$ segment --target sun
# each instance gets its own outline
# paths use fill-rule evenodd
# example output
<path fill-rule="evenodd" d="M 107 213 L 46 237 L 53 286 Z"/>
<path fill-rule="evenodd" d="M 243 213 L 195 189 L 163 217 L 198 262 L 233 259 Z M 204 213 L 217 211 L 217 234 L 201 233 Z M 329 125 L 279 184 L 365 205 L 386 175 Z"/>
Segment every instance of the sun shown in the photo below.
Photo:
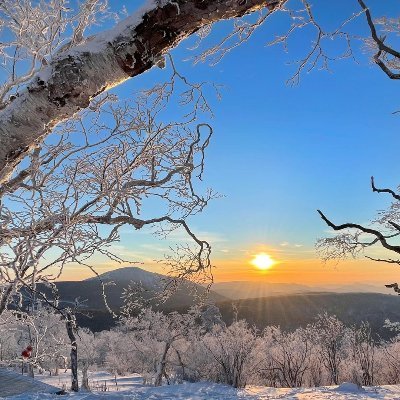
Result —
<path fill-rule="evenodd" d="M 256 255 L 255 256 L 251 262 L 256 267 L 261 270 L 266 270 L 276 263 L 268 254 L 264 253 L 260 253 Z"/>

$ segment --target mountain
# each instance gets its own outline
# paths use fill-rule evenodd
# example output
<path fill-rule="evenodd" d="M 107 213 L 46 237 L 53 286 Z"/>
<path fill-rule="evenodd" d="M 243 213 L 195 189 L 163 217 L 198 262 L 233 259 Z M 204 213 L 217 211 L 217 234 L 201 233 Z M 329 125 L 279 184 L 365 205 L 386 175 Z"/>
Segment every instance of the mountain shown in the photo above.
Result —
<path fill-rule="evenodd" d="M 84 302 L 85 309 L 93 311 L 105 311 L 106 309 L 102 288 L 102 282 L 104 285 L 104 290 L 108 306 L 113 310 L 117 311 L 123 304 L 121 296 L 124 290 L 132 283 L 141 284 L 144 291 L 142 296 L 147 299 L 154 298 L 154 296 L 162 291 L 166 283 L 170 278 L 164 275 L 150 272 L 137 267 L 125 267 L 101 274 L 99 277 L 90 278 L 82 281 L 61 281 L 55 283 L 61 303 L 66 304 L 74 304 L 77 299 Z M 158 307 L 165 309 L 181 307 L 188 307 L 194 303 L 196 299 L 196 295 L 204 295 L 205 289 L 201 286 L 188 281 L 185 281 L 172 296 Z M 227 298 L 210 290 L 208 297 L 212 302 L 217 302 L 225 300 Z M 49 298 L 53 297 L 50 289 L 43 285 L 38 285 L 41 291 L 45 293 Z M 154 301 L 152 305 L 156 305 Z"/>
<path fill-rule="evenodd" d="M 126 284 L 130 282 L 141 282 L 145 287 L 150 288 L 155 288 L 159 286 L 163 279 L 167 279 L 167 276 L 161 274 L 155 273 L 136 267 L 126 267 L 110 271 L 102 274 L 97 277 L 92 277 L 83 281 L 87 282 L 98 281 L 99 277 L 103 282 L 110 282 L 112 281 Z"/>
<path fill-rule="evenodd" d="M 279 325 L 287 331 L 312 322 L 317 314 L 324 312 L 335 315 L 345 323 L 349 325 L 367 321 L 371 324 L 374 333 L 386 338 L 390 336 L 390 332 L 383 328 L 384 319 L 388 318 L 394 321 L 400 321 L 400 297 L 391 294 L 369 293 L 341 293 L 315 292 L 315 288 L 303 285 L 247 282 L 214 283 L 208 297 L 220 308 L 223 319 L 226 323 L 232 322 L 234 315 L 232 304 L 236 307 L 239 319 L 245 319 L 260 330 L 269 325 Z M 106 308 L 102 295 L 102 288 L 100 280 L 104 283 L 107 302 L 113 310 L 118 311 L 123 303 L 121 296 L 125 288 L 132 282 L 141 283 L 145 290 L 144 297 L 150 298 L 160 291 L 168 278 L 164 275 L 150 272 L 136 267 L 127 267 L 104 273 L 97 277 L 75 282 L 68 281 L 56 283 L 61 302 L 65 304 L 74 303 L 76 298 L 84 300 L 89 316 L 78 313 L 77 317 L 79 326 L 88 327 L 96 332 L 115 326 L 116 322 Z M 184 312 L 196 301 L 194 293 L 204 294 L 205 289 L 198 285 L 187 282 L 164 303 L 152 305 L 157 309 L 168 312 L 173 310 Z M 353 286 L 347 285 L 336 286 L 332 285 L 330 290 L 354 290 L 358 285 Z M 51 291 L 43 286 L 40 288 L 51 298 Z M 374 290 L 374 286 L 365 289 Z"/>
<path fill-rule="evenodd" d="M 213 284 L 212 289 L 215 292 L 221 295 L 234 300 L 243 299 L 259 298 L 279 295 L 287 295 L 299 293 L 325 292 L 342 293 L 358 292 L 367 293 L 377 293 L 390 294 L 389 290 L 383 286 L 363 284 L 362 283 L 344 284 L 333 284 L 322 286 L 310 286 L 291 283 L 277 283 L 261 282 L 235 281 L 233 282 L 218 282 Z"/>

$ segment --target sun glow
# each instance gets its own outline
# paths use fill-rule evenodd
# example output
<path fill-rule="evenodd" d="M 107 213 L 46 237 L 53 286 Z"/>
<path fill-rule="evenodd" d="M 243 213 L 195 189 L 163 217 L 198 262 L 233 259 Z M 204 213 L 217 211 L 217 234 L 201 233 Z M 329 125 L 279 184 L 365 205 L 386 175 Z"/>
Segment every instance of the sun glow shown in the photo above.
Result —
<path fill-rule="evenodd" d="M 267 270 L 273 265 L 276 263 L 268 254 L 264 253 L 260 253 L 255 256 L 251 262 L 254 266 L 261 270 Z"/>

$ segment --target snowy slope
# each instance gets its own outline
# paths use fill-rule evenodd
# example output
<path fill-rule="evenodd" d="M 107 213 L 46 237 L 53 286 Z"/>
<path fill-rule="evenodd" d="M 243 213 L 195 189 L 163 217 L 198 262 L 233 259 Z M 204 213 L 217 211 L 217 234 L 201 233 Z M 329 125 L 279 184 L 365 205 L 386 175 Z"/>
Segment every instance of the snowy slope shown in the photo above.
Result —
<path fill-rule="evenodd" d="M 331 387 L 299 389 L 256 387 L 249 387 L 245 389 L 235 389 L 229 386 L 204 382 L 165 386 L 156 388 L 142 385 L 142 380 L 140 376 L 136 375 L 127 376 L 118 378 L 118 392 L 112 376 L 103 372 L 92 373 L 90 380 L 94 386 L 107 381 L 108 392 L 101 392 L 70 394 L 62 397 L 48 394 L 26 394 L 9 398 L 15 400 L 67 399 L 76 400 L 120 400 L 124 399 L 137 400 L 254 400 L 290 399 L 307 400 L 367 400 L 371 399 L 400 400 L 400 386 L 398 385 L 369 388 L 358 390 L 353 384 L 344 384 L 339 387 Z M 56 386 L 69 381 L 69 374 L 58 377 L 40 377 L 42 381 Z"/>
<path fill-rule="evenodd" d="M 161 287 L 163 280 L 167 278 L 166 276 L 160 274 L 147 271 L 142 269 L 138 267 L 124 267 L 104 273 L 99 276 L 103 282 L 111 282 L 109 281 L 129 283 L 131 281 L 136 282 L 140 282 L 149 289 L 151 288 L 157 291 Z M 87 281 L 95 281 L 99 278 L 95 277 L 84 280 Z"/>
<path fill-rule="evenodd" d="M 56 393 L 59 389 L 50 385 L 21 374 L 14 371 L 11 371 L 4 368 L 0 368 L 0 396 L 9 397 L 17 394 L 30 392 L 31 393 Z"/>

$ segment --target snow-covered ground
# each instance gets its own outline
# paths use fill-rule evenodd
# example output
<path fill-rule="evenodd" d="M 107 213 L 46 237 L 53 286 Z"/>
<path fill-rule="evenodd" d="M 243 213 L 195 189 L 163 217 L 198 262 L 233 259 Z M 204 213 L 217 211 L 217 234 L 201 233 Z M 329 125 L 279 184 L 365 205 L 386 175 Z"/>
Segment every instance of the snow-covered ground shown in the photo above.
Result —
<path fill-rule="evenodd" d="M 95 389 L 107 388 L 106 392 L 102 391 L 84 392 L 62 396 L 47 394 L 25 394 L 7 398 L 15 400 L 46 400 L 50 399 L 95 400 L 120 400 L 124 399 L 137 400 L 246 400 L 295 399 L 304 400 L 308 399 L 317 400 L 356 400 L 381 399 L 400 400 L 400 385 L 367 388 L 359 390 L 352 384 L 344 384 L 339 387 L 305 388 L 297 389 L 258 387 L 251 386 L 245 389 L 235 389 L 229 386 L 204 382 L 200 383 L 187 383 L 176 385 L 163 386 L 156 388 L 143 385 L 142 378 L 138 375 L 131 375 L 117 378 L 117 384 L 110 374 L 103 372 L 95 372 L 90 374 L 90 383 Z M 37 376 L 39 380 L 48 384 L 62 388 L 70 385 L 70 373 L 60 373 L 59 377 Z"/>

